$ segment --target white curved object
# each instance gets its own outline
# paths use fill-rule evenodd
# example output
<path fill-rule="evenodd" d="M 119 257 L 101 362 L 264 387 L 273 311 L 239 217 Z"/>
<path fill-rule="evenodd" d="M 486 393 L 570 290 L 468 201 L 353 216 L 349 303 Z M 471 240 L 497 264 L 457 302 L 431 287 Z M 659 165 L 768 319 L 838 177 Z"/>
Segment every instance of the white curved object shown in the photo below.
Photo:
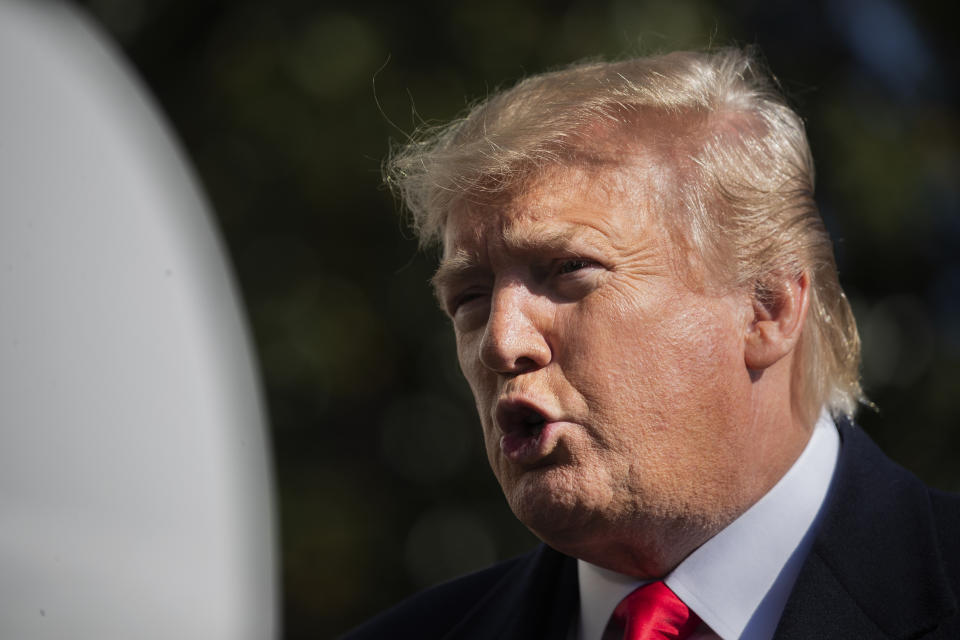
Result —
<path fill-rule="evenodd" d="M 0 637 L 38 639 L 265 639 L 277 634 L 272 504 L 263 410 L 249 342 L 224 256 L 199 190 L 155 109 L 109 45 L 77 10 L 60 3 L 0 0 Z"/>

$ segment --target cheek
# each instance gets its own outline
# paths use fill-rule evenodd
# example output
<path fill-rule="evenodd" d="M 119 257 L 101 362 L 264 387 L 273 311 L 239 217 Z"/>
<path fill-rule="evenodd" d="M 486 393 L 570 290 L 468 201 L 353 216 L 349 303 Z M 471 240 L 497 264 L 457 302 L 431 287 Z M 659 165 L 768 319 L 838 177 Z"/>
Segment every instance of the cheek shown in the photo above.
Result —
<path fill-rule="evenodd" d="M 480 372 L 480 365 L 478 355 L 479 340 L 473 333 L 463 334 L 458 332 L 456 336 L 457 356 L 461 371 L 473 390 L 473 388 Z"/>
<path fill-rule="evenodd" d="M 650 389 L 650 384 L 663 381 L 660 373 L 666 354 L 671 348 L 669 335 L 656 315 L 640 309 L 626 301 L 604 299 L 599 297 L 577 309 L 571 309 L 558 324 L 561 328 L 558 355 L 566 377 L 589 399 L 593 398 L 602 404 L 617 403 L 630 400 L 617 392 L 639 388 Z"/>
<path fill-rule="evenodd" d="M 471 390 L 485 433 L 490 430 L 490 418 L 489 414 L 491 397 L 496 392 L 496 384 L 495 377 L 479 360 L 479 338 L 475 332 L 464 335 L 457 335 L 456 339 L 458 360 L 461 371 Z"/>
<path fill-rule="evenodd" d="M 742 360 L 742 352 L 738 355 L 735 330 L 728 314 L 711 300 L 674 298 L 647 307 L 626 303 L 587 306 L 564 317 L 563 332 L 574 339 L 564 342 L 563 358 L 565 374 L 595 412 L 611 416 L 636 416 L 643 412 L 650 420 L 669 421 L 669 415 L 692 410 L 702 414 L 708 404 L 724 400 L 718 397 Z"/>
<path fill-rule="evenodd" d="M 677 328 L 673 349 L 675 359 L 689 377 L 700 381 L 718 376 L 720 381 L 728 380 L 739 372 L 745 370 L 744 347 L 738 320 L 729 311 L 722 301 L 709 301 L 713 304 L 692 305 L 677 314 L 675 324 Z"/>

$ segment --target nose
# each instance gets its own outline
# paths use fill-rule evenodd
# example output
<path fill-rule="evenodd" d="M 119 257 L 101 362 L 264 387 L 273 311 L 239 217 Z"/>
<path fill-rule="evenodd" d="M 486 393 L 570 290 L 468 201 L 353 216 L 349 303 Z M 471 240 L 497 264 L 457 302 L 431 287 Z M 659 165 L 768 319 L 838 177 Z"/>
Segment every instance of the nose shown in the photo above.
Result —
<path fill-rule="evenodd" d="M 550 362 L 552 355 L 546 333 L 549 312 L 543 307 L 549 302 L 532 293 L 523 284 L 511 283 L 496 288 L 492 297 L 490 310 L 480 347 L 480 360 L 485 367 L 499 373 L 513 375 L 542 368 Z"/>

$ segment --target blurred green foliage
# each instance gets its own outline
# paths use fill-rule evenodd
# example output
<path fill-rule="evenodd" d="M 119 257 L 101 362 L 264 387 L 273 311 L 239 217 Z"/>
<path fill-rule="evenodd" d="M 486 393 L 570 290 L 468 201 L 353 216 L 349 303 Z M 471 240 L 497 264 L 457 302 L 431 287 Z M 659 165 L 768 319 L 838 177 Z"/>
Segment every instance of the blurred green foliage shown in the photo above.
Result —
<path fill-rule="evenodd" d="M 189 152 L 217 212 L 250 314 L 265 380 L 272 422 L 280 517 L 286 637 L 309 638 L 333 636 L 415 589 L 524 550 L 536 542 L 510 515 L 483 458 L 477 418 L 456 367 L 449 327 L 435 307 L 427 283 L 435 257 L 419 253 L 379 175 L 382 160 L 417 124 L 447 120 L 498 85 L 578 59 L 733 43 L 758 44 L 807 123 L 819 171 L 819 199 L 836 244 L 842 280 L 855 306 L 865 342 L 865 388 L 881 410 L 862 412 L 861 423 L 892 455 L 933 485 L 960 490 L 960 402 L 960 147 L 953 4 L 872 0 L 773 3 L 702 0 L 505 1 L 478 3 L 309 2 L 305 0 L 91 0 L 81 3 L 118 40 L 167 113 Z"/>

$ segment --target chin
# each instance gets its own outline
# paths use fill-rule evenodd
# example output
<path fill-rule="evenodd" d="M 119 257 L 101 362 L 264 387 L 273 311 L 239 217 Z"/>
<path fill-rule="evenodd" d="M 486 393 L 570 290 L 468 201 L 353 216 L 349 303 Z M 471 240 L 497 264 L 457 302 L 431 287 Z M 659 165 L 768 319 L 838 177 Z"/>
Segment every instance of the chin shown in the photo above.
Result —
<path fill-rule="evenodd" d="M 638 501 L 635 493 L 630 500 L 616 493 L 611 478 L 602 471 L 598 473 L 572 465 L 556 465 L 522 472 L 501 483 L 511 508 L 518 519 L 546 544 L 561 552 L 619 572 L 640 577 L 658 577 L 672 569 L 679 561 L 717 530 L 715 519 L 686 505 L 674 504 L 664 496 Z"/>
<path fill-rule="evenodd" d="M 501 482 L 510 507 L 518 519 L 543 541 L 560 551 L 577 546 L 581 540 L 596 535 L 597 525 L 605 519 L 600 515 L 609 512 L 611 493 L 603 483 L 585 481 L 583 474 L 573 467 L 556 465 L 547 467 L 524 471 L 508 483 Z"/>

